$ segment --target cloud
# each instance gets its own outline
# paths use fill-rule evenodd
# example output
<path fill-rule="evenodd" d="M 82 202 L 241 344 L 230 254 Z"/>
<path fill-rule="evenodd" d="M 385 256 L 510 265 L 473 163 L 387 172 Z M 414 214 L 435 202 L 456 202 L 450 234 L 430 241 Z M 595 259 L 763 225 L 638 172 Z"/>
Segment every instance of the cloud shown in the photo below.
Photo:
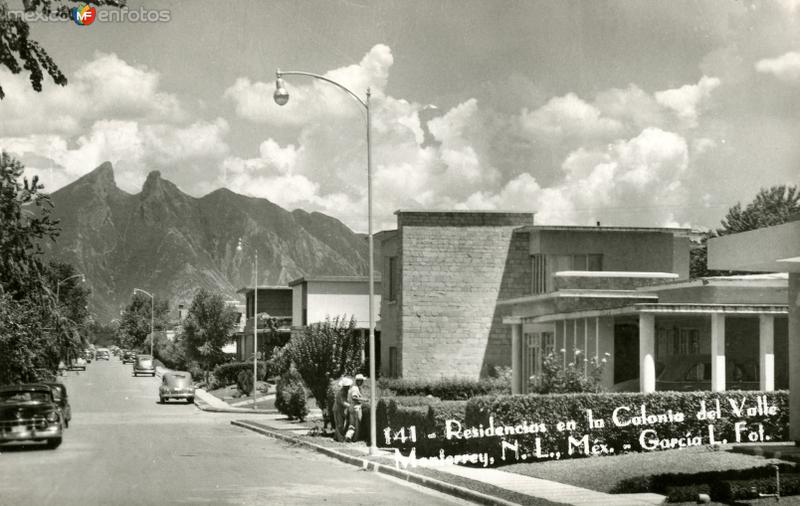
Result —
<path fill-rule="evenodd" d="M 111 118 L 159 122 L 181 122 L 187 117 L 176 96 L 159 90 L 159 73 L 144 66 L 132 66 L 114 54 L 108 54 L 97 52 L 93 59 L 83 63 L 70 78 L 69 86 L 47 85 L 41 93 L 34 92 L 25 78 L 0 69 L 0 79 L 7 92 L 7 96 L 0 104 L 0 136 L 18 136 L 55 133 L 74 136 L 97 121 Z"/>
<path fill-rule="evenodd" d="M 603 116 L 598 108 L 584 101 L 572 92 L 560 97 L 554 97 L 543 106 L 533 111 L 523 110 L 520 116 L 522 129 L 537 137 L 552 141 L 570 137 L 593 138 L 604 138 L 613 137 L 622 131 L 622 124 L 617 120 Z"/>
<path fill-rule="evenodd" d="M 800 53 L 796 52 L 788 52 L 778 57 L 770 59 L 763 59 L 758 61 L 755 66 L 757 72 L 772 75 L 781 81 L 789 83 L 800 83 Z"/>
<path fill-rule="evenodd" d="M 663 106 L 673 111 L 681 120 L 685 121 L 687 126 L 691 128 L 697 125 L 699 110 L 709 98 L 712 91 L 722 84 L 719 78 L 713 77 L 709 77 L 704 75 L 697 84 L 693 85 L 688 84 L 676 89 L 672 89 L 656 92 L 654 95 L 656 101 Z"/>

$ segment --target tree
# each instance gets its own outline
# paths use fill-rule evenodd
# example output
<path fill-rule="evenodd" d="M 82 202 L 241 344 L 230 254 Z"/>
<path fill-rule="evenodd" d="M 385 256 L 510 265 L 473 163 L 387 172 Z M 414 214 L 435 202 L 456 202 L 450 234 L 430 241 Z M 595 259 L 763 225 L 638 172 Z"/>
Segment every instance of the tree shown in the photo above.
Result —
<path fill-rule="evenodd" d="M 143 348 L 151 331 L 151 298 L 138 292 L 132 296 L 131 302 L 124 310 L 121 317 L 118 331 L 119 341 L 122 347 L 130 349 L 139 349 Z M 166 300 L 156 297 L 152 302 L 154 317 L 154 329 L 162 329 L 166 326 L 169 307 Z"/>
<path fill-rule="evenodd" d="M 55 241 L 59 233 L 58 222 L 51 219 L 52 204 L 48 195 L 41 192 L 43 186 L 39 184 L 37 175 L 30 180 L 23 176 L 24 168 L 21 163 L 3 151 L 0 155 L 0 291 L 10 294 L 14 299 L 32 298 L 40 303 L 52 305 L 52 293 L 48 288 L 48 284 L 44 275 L 46 271 L 41 258 L 43 252 L 41 243 L 45 240 Z"/>
<path fill-rule="evenodd" d="M 45 72 L 51 77 L 56 84 L 63 86 L 67 84 L 67 79 L 50 56 L 38 42 L 30 38 L 30 27 L 24 16 L 10 12 L 6 0 L 0 0 L 0 65 L 5 66 L 14 74 L 19 74 L 23 69 L 29 72 L 29 76 L 32 88 L 37 92 L 41 91 Z M 118 7 L 125 5 L 125 0 L 23 0 L 23 11 L 27 14 L 40 14 L 44 16 L 57 16 L 65 20 L 69 19 L 70 6 L 79 4 L 108 5 Z M 0 86 L 0 100 L 6 96 L 1 85 Z"/>
<path fill-rule="evenodd" d="M 800 214 L 800 191 L 797 186 L 779 185 L 761 189 L 753 200 L 743 208 L 740 202 L 730 208 L 721 222 L 721 227 L 704 238 L 701 243 L 690 250 L 690 276 L 694 278 L 727 274 L 719 271 L 709 271 L 707 267 L 707 238 L 742 232 L 786 223 L 792 217 Z"/>
<path fill-rule="evenodd" d="M 330 408 L 327 404 L 327 391 L 330 381 L 345 375 L 353 375 L 363 366 L 361 358 L 364 348 L 364 340 L 360 332 L 356 332 L 356 319 L 351 317 L 348 321 L 344 316 L 332 319 L 328 318 L 323 322 L 306 327 L 303 332 L 292 337 L 287 346 L 287 350 L 296 369 L 316 400 L 317 406 L 325 412 Z"/>
<path fill-rule="evenodd" d="M 60 353 L 47 332 L 47 320 L 42 312 L 35 305 L 13 299 L 9 294 L 0 294 L 0 385 L 14 383 L 31 382 L 54 379 Z"/>
<path fill-rule="evenodd" d="M 59 355 L 67 364 L 70 359 L 76 357 L 88 342 L 86 326 L 93 321 L 88 310 L 88 298 L 91 292 L 81 281 L 74 267 L 70 264 L 52 261 L 46 266 L 45 278 L 48 289 L 55 299 L 53 315 L 52 336 L 59 349 Z"/>
<path fill-rule="evenodd" d="M 235 328 L 237 314 L 228 306 L 221 294 L 213 294 L 204 289 L 200 289 L 194 297 L 186 318 L 183 323 L 183 340 L 185 348 L 186 357 L 191 360 L 195 360 L 200 364 L 206 376 L 213 367 L 224 361 L 224 354 L 221 349 L 230 341 Z"/>

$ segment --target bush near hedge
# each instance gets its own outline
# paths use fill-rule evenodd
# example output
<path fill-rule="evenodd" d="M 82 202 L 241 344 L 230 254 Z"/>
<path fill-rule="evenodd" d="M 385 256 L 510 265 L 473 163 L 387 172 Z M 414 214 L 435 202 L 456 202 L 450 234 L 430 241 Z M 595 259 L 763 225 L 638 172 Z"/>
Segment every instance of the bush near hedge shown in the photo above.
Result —
<path fill-rule="evenodd" d="M 541 448 L 551 451 L 560 450 L 563 458 L 568 458 L 566 445 L 569 435 L 579 440 L 588 433 L 590 446 L 596 442 L 615 449 L 615 453 L 621 453 L 625 443 L 630 444 L 630 451 L 646 451 L 639 447 L 639 436 L 642 430 L 655 429 L 658 439 L 686 437 L 687 432 L 703 437 L 703 444 L 707 444 L 708 432 L 707 426 L 713 423 L 716 441 L 734 440 L 734 424 L 738 421 L 747 421 L 748 431 L 757 423 L 763 424 L 765 434 L 770 435 L 773 441 L 787 440 L 788 436 L 788 391 L 762 392 L 727 391 L 723 392 L 677 392 L 633 393 L 573 394 L 483 396 L 470 399 L 466 406 L 464 428 L 488 427 L 490 415 L 495 426 L 515 426 L 524 422 L 545 424 L 548 431 L 518 435 L 469 439 L 471 452 L 489 452 L 500 465 L 500 440 L 519 441 L 521 454 L 534 452 L 536 437 L 540 438 Z M 647 414 L 666 414 L 668 410 L 685 413 L 685 420 L 679 423 L 661 423 L 618 427 L 611 420 L 612 411 L 619 406 L 627 406 L 631 409 L 625 415 L 627 419 L 638 415 L 642 404 L 646 405 Z M 733 399 L 738 404 L 743 395 L 749 398 L 745 408 L 754 406 L 757 395 L 765 395 L 769 405 L 777 405 L 777 415 L 736 418 L 728 415 L 731 411 L 728 399 Z M 707 410 L 714 409 L 716 399 L 720 400 L 723 416 L 720 420 L 698 420 L 696 416 L 701 401 L 705 399 Z M 586 409 L 592 409 L 594 419 L 603 419 L 606 427 L 587 430 Z M 569 420 L 577 421 L 577 430 L 556 431 L 556 423 Z M 575 452 L 571 457 L 583 456 Z"/>
<path fill-rule="evenodd" d="M 219 365 L 212 371 L 220 386 L 229 386 L 237 383 L 238 376 L 241 371 L 253 371 L 253 362 L 233 362 Z M 266 366 L 265 362 L 259 360 L 258 365 L 258 374 L 260 378 L 263 378 Z"/>
<path fill-rule="evenodd" d="M 437 380 L 418 380 L 398 378 L 379 378 L 378 387 L 383 390 L 390 391 L 397 396 L 425 396 L 430 395 L 445 400 L 466 400 L 476 396 L 489 395 L 510 394 L 510 384 L 502 378 L 490 378 L 478 380 L 455 378 L 444 378 Z"/>
<path fill-rule="evenodd" d="M 302 378 L 296 370 L 292 368 L 278 379 L 276 386 L 275 408 L 281 413 L 286 415 L 290 420 L 296 418 L 302 422 L 308 414 L 306 389 L 304 384 Z"/>

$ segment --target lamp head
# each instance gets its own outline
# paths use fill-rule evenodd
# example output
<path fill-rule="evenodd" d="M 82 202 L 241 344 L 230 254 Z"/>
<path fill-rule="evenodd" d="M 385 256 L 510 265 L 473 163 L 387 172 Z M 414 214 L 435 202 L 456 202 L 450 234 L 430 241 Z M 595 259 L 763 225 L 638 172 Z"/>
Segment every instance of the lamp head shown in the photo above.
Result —
<path fill-rule="evenodd" d="M 285 105 L 289 99 L 289 95 L 287 89 L 286 91 L 284 80 L 280 77 L 276 77 L 276 88 L 273 96 L 275 103 L 281 106 Z"/>
<path fill-rule="evenodd" d="M 239 237 L 236 249 L 239 252 L 241 252 L 243 249 L 242 239 L 240 238 Z"/>

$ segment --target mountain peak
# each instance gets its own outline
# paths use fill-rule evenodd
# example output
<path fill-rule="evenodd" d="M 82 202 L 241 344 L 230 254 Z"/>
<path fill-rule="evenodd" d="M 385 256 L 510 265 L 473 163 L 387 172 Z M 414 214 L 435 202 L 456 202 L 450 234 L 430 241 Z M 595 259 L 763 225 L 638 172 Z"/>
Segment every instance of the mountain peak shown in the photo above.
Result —
<path fill-rule="evenodd" d="M 103 183 L 105 185 L 116 187 L 113 165 L 110 161 L 105 161 L 97 167 L 91 172 L 84 177 L 92 179 L 99 183 Z"/>

